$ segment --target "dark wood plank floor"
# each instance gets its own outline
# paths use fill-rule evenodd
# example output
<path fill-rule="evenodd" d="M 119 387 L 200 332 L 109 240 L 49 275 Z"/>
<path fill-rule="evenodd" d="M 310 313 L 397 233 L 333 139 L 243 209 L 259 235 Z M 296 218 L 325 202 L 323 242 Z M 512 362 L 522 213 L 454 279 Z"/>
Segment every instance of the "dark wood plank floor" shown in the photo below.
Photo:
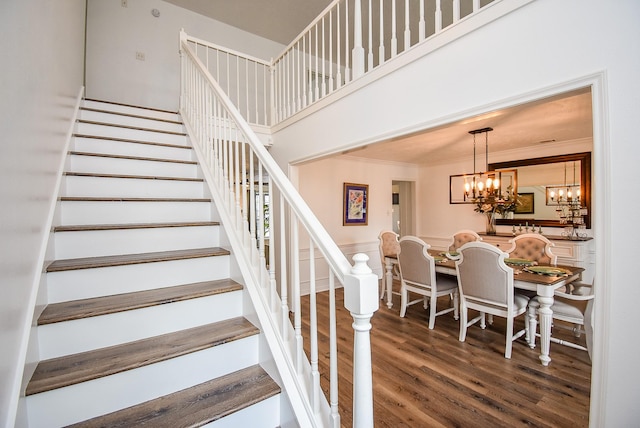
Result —
<path fill-rule="evenodd" d="M 437 317 L 435 330 L 428 330 L 428 315 L 419 303 L 408 308 L 406 319 L 399 317 L 400 297 L 394 296 L 394 307 L 389 309 L 382 303 L 373 318 L 371 334 L 375 425 L 381 427 L 588 427 L 590 396 L 591 362 L 586 352 L 551 343 L 551 366 L 543 367 L 538 359 L 539 347 L 532 351 L 521 338 L 514 343 L 512 359 L 504 359 L 505 319 L 495 317 L 493 325 L 482 331 L 478 326 L 469 327 L 465 343 L 458 342 L 459 325 L 452 313 Z M 336 291 L 338 312 L 339 382 L 339 400 L 342 427 L 352 426 L 352 347 L 353 339 L 352 318 L 344 306 L 342 289 Z M 319 314 L 319 362 L 322 374 L 322 385 L 328 398 L 328 292 L 318 294 Z M 308 328 L 308 295 L 303 301 L 303 325 Z M 571 332 L 554 328 L 554 336 L 573 339 Z M 444 307 L 449 303 L 447 298 L 440 298 L 438 305 Z M 522 328 L 524 322 L 518 321 L 515 327 Z M 305 339 L 305 348 L 308 354 L 309 341 Z"/>

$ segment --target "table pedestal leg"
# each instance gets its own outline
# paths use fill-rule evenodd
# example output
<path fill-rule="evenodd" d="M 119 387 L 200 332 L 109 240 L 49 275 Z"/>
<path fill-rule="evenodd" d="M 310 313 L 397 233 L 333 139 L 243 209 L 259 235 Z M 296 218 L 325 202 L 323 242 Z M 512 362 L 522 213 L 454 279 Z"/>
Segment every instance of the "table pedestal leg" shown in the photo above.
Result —
<path fill-rule="evenodd" d="M 539 358 L 544 366 L 548 366 L 551 359 L 549 356 L 550 341 L 552 322 L 552 311 L 550 308 L 554 300 L 553 295 L 549 296 L 538 296 L 538 300 L 540 305 L 538 312 L 540 325 L 541 347 L 541 353 Z"/>
<path fill-rule="evenodd" d="M 384 286 L 386 286 L 387 305 L 389 309 L 393 306 L 392 300 L 392 293 L 393 273 L 392 275 L 393 263 L 387 258 L 385 258 L 385 282 Z"/>

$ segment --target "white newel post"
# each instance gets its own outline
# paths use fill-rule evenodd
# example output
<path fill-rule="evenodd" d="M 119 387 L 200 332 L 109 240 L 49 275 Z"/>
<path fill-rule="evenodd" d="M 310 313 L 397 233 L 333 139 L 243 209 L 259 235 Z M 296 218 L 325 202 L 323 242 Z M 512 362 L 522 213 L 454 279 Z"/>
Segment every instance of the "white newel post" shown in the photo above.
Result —
<path fill-rule="evenodd" d="M 354 320 L 353 326 L 354 330 L 353 411 L 353 427 L 360 428 L 373 427 L 373 400 L 370 331 L 371 327 L 370 319 L 379 306 L 378 289 L 378 278 L 366 264 L 369 259 L 367 255 L 359 253 L 353 256 L 354 265 L 351 270 L 351 274 L 345 275 L 344 288 L 344 300 L 345 308 L 349 310 Z"/>
<path fill-rule="evenodd" d="M 365 70 L 365 51 L 362 42 L 362 23 L 361 0 L 355 0 L 354 7 L 354 45 L 352 53 L 352 57 L 353 79 L 357 78 L 363 75 Z"/>

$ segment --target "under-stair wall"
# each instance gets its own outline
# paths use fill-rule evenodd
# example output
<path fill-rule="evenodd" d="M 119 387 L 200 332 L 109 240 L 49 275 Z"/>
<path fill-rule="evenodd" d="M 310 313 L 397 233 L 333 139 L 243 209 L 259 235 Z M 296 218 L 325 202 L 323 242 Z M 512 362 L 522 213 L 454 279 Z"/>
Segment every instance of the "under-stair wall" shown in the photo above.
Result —
<path fill-rule="evenodd" d="M 32 377 L 27 369 L 26 392 L 20 403 L 21 413 L 27 417 L 18 424 L 29 427 L 138 425 L 144 422 L 156 426 L 291 426 L 287 400 L 276 382 L 260 365 L 270 366 L 268 352 L 237 271 L 230 248 L 180 120 L 178 114 L 85 100 L 68 156 L 61 188 L 52 244 L 55 260 L 47 265 L 40 297 L 47 304 L 37 310 L 30 355 L 40 355 Z"/>

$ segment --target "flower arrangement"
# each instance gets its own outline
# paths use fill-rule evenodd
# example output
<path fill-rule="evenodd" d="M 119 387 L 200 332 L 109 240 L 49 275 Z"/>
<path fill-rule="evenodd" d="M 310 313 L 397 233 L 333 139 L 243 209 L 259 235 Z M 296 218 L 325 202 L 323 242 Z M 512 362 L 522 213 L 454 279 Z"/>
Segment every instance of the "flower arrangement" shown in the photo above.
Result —
<path fill-rule="evenodd" d="M 511 185 L 509 186 L 504 194 L 500 194 L 495 192 L 488 192 L 484 195 L 474 199 L 476 206 L 473 210 L 486 215 L 487 221 L 486 234 L 496 234 L 496 215 L 499 214 L 504 218 L 508 212 L 515 212 L 516 208 L 519 203 L 518 198 L 514 196 Z"/>
<path fill-rule="evenodd" d="M 509 186 L 504 194 L 490 193 L 485 196 L 482 196 L 474 199 L 476 206 L 474 211 L 484 214 L 499 214 L 503 216 L 510 212 L 515 212 L 516 208 L 519 203 L 518 198 L 513 196 L 512 186 Z"/>

